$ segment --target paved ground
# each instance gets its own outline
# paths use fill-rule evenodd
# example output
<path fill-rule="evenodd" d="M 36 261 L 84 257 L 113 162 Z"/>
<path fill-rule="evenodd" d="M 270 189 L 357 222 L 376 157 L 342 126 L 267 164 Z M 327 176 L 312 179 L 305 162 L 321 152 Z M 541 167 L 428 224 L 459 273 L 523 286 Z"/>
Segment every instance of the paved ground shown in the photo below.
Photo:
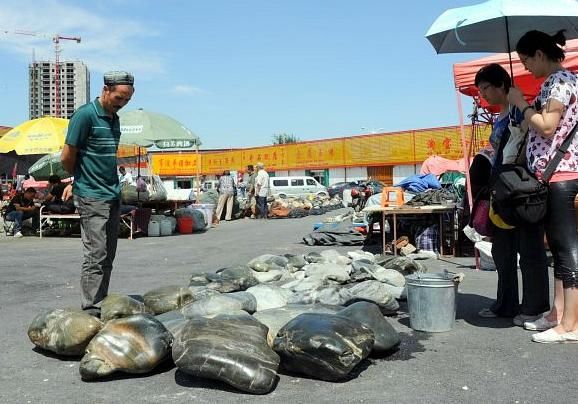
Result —
<path fill-rule="evenodd" d="M 472 259 L 429 260 L 424 262 L 434 271 L 446 269 L 466 272 L 466 277 L 460 288 L 456 328 L 449 333 L 431 334 L 411 331 L 404 305 L 399 316 L 390 319 L 403 336 L 400 350 L 385 359 L 364 361 L 356 370 L 354 379 L 341 383 L 332 383 L 282 374 L 275 390 L 267 396 L 253 396 L 237 392 L 223 384 L 190 377 L 169 364 L 146 376 L 119 376 L 101 382 L 85 383 L 80 380 L 77 359 L 62 359 L 36 351 L 26 336 L 27 327 L 36 313 L 42 308 L 77 306 L 81 246 L 79 238 L 26 238 L 19 240 L 0 238 L 1 259 L 0 310 L 3 340 L 0 374 L 0 403 L 50 403 L 191 402 L 285 402 L 298 403 L 337 402 L 456 403 L 460 402 L 507 403 L 575 402 L 577 381 L 578 345 L 543 345 L 530 342 L 530 332 L 514 327 L 505 319 L 479 319 L 476 312 L 490 303 L 495 291 L 496 273 L 472 270 Z M 142 294 L 155 287 L 173 284 L 187 284 L 191 273 L 211 270 L 237 263 L 243 263 L 262 253 L 293 253 L 324 249 L 300 244 L 301 238 L 319 218 L 310 217 L 301 219 L 258 221 L 247 220 L 225 223 L 207 233 L 182 236 L 121 240 L 110 291 L 128 294 Z M 341 252 L 352 248 L 339 247 Z"/>

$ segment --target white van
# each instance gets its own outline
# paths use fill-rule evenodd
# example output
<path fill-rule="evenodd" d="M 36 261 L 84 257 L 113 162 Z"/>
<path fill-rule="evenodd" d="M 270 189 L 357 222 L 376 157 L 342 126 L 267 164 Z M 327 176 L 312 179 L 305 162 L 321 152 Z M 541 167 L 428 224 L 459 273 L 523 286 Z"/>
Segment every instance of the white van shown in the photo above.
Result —
<path fill-rule="evenodd" d="M 289 177 L 270 177 L 270 190 L 272 195 L 284 198 L 288 196 L 304 196 L 309 194 L 313 194 L 321 196 L 324 195 L 329 195 L 326 187 L 322 185 L 312 177 L 304 176 L 291 176 Z"/>
<path fill-rule="evenodd" d="M 207 180 L 202 184 L 201 189 L 204 191 L 212 190 L 216 190 L 218 186 L 219 182 L 218 180 Z"/>

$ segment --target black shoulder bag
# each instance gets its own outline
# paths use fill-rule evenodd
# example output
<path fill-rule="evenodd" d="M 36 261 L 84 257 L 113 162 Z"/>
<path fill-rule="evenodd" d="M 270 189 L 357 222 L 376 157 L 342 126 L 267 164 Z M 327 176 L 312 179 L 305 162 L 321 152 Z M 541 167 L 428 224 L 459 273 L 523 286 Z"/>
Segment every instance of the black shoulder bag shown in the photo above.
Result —
<path fill-rule="evenodd" d="M 568 135 L 546 167 L 543 177 L 539 180 L 527 169 L 526 165 L 508 164 L 502 165 L 497 174 L 491 190 L 493 209 L 507 224 L 514 226 L 539 223 L 543 220 L 547 212 L 548 190 L 548 183 L 555 170 L 566 152 L 578 127 L 578 123 Z"/>

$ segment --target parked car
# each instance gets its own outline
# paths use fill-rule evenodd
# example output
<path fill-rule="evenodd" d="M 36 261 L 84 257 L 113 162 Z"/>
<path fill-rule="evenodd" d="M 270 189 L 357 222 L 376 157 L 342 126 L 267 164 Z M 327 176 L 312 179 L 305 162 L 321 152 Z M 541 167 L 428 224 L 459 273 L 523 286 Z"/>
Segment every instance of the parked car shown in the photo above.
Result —
<path fill-rule="evenodd" d="M 278 196 L 282 198 L 289 196 L 302 196 L 310 194 L 320 195 L 328 195 L 328 191 L 326 187 L 322 185 L 312 177 L 304 176 L 293 176 L 289 177 L 270 177 L 270 186 L 271 192 L 274 196 Z"/>
<path fill-rule="evenodd" d="M 342 198 L 343 190 L 352 188 L 353 187 L 357 185 L 357 183 L 352 181 L 350 182 L 338 182 L 328 187 L 327 189 L 330 197 L 337 195 Z"/>

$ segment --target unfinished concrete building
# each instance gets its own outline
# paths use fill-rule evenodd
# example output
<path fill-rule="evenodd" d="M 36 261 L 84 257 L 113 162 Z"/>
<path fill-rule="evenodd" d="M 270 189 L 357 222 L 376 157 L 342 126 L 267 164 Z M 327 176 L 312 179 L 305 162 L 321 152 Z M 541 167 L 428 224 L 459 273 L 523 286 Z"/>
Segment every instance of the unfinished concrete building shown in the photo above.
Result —
<path fill-rule="evenodd" d="M 86 65 L 80 61 L 65 61 L 59 63 L 60 71 L 59 77 L 60 81 L 60 85 L 58 89 L 59 95 L 57 95 L 55 66 L 55 62 L 45 61 L 37 61 L 29 64 L 29 112 L 30 120 L 44 116 L 56 116 L 68 119 L 77 108 L 90 101 L 90 74 Z M 57 107 L 57 99 L 60 98 L 60 108 Z"/>

